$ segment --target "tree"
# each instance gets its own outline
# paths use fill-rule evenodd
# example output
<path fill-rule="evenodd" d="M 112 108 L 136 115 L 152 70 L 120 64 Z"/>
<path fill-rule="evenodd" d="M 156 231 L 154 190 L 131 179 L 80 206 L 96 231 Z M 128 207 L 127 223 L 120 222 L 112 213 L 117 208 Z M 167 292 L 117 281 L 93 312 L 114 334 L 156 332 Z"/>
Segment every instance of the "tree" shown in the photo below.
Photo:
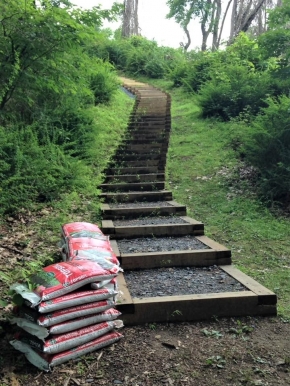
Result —
<path fill-rule="evenodd" d="M 200 19 L 202 38 L 201 50 L 203 51 L 207 49 L 207 42 L 211 33 L 213 35 L 212 48 L 217 49 L 219 45 L 221 33 L 219 35 L 219 25 L 222 12 L 222 5 L 221 0 L 168 0 L 167 3 L 170 9 L 167 18 L 175 18 L 176 22 L 180 25 L 186 34 L 187 38 L 187 43 L 183 46 L 186 51 L 189 47 L 191 40 L 188 27 L 191 20 L 195 18 Z"/>
<path fill-rule="evenodd" d="M 79 56 L 86 58 L 84 51 L 86 44 L 95 40 L 95 28 L 101 27 L 104 18 L 113 18 L 118 9 L 111 11 L 100 10 L 98 6 L 87 12 L 79 9 L 72 9 L 70 1 L 52 1 L 44 0 L 35 7 L 35 1 L 17 0 L 10 0 L 9 4 L 0 2 L 0 111 L 8 108 L 13 100 L 19 107 L 32 105 L 36 94 L 32 96 L 33 92 L 42 88 L 50 89 L 57 93 L 63 90 L 75 92 L 72 79 L 69 79 L 68 70 L 69 67 L 74 75 L 81 69 L 74 67 L 73 59 L 69 59 L 68 55 Z"/>
<path fill-rule="evenodd" d="M 247 32 L 250 27 L 252 22 L 257 16 L 266 2 L 266 0 L 233 0 L 232 12 L 231 19 L 231 28 L 230 32 L 229 43 L 233 42 L 240 32 Z"/>
<path fill-rule="evenodd" d="M 138 0 L 124 0 L 123 20 L 122 27 L 122 37 L 129 37 L 133 35 L 139 35 L 138 13 Z"/>

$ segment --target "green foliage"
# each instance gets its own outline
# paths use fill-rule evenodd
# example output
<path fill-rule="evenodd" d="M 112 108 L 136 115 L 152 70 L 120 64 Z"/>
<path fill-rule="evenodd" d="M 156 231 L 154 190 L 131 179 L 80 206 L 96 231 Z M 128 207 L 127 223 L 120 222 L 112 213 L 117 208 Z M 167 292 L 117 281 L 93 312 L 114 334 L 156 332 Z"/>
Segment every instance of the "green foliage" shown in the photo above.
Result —
<path fill-rule="evenodd" d="M 257 114 L 261 107 L 265 106 L 264 99 L 270 89 L 270 81 L 269 74 L 265 72 L 261 73 L 257 72 L 253 68 L 239 65 L 228 65 L 225 73 L 217 72 L 212 75 L 212 80 L 206 83 L 201 89 L 199 95 L 199 99 L 203 117 L 209 117 L 213 116 L 222 118 L 224 120 L 228 120 L 233 117 L 236 117 L 246 109 L 253 114 Z"/>
<path fill-rule="evenodd" d="M 37 259 L 29 261 L 23 262 L 17 262 L 15 269 L 3 272 L 0 272 L 0 277 L 2 282 L 6 284 L 7 288 L 12 284 L 17 282 L 21 282 L 26 284 L 28 288 L 32 288 L 30 277 L 38 272 L 42 269 L 44 265 L 48 265 L 53 263 L 52 257 L 45 256 L 41 255 L 38 255 Z M 22 305 L 23 300 L 20 295 L 16 295 L 14 291 L 8 291 L 9 295 L 13 295 L 13 301 L 16 305 L 19 301 Z"/>
<path fill-rule="evenodd" d="M 198 92 L 203 84 L 210 80 L 212 76 L 211 72 L 215 69 L 220 62 L 219 55 L 218 53 L 200 52 L 195 57 L 193 61 L 188 63 L 188 67 L 185 78 L 182 80 L 186 90 L 190 92 Z"/>
<path fill-rule="evenodd" d="M 0 199 L 1 210 L 8 210 L 12 211 L 23 206 L 27 206 L 34 202 L 50 201 L 59 198 L 61 194 L 70 189 L 78 189 L 85 185 L 90 184 L 90 170 L 82 163 L 75 158 L 65 154 L 60 147 L 54 144 L 47 139 L 47 143 L 40 144 L 33 128 L 26 126 L 25 128 L 21 127 L 7 133 L 1 128 L 0 142 L 2 161 L 0 167 L 1 180 L 0 185 L 2 193 Z"/>
<path fill-rule="evenodd" d="M 96 72 L 92 74 L 90 83 L 90 87 L 93 92 L 94 96 L 94 103 L 96 104 L 109 102 L 116 91 L 119 85 L 113 66 L 107 62 L 103 62 L 100 60 L 98 60 L 99 66 Z"/>
<path fill-rule="evenodd" d="M 281 96 L 279 99 L 267 98 L 267 107 L 262 110 L 262 114 L 258 116 L 253 124 L 253 133 L 248 140 L 245 147 L 246 159 L 257 168 L 260 174 L 258 185 L 260 194 L 271 202 L 276 201 L 288 201 L 290 192 L 290 112 L 289 108 L 290 104 L 290 99 L 286 96 Z"/>
<path fill-rule="evenodd" d="M 118 88 L 117 76 L 112 66 L 104 60 L 93 58 L 92 47 L 98 39 L 106 39 L 98 30 L 101 26 L 104 18 L 113 19 L 121 9 L 116 4 L 113 10 L 102 11 L 99 6 L 89 11 L 72 8 L 70 1 L 42 1 L 40 7 L 35 7 L 33 1 L 13 0 L 7 4 L 0 4 L 0 79 L 0 148 L 2 158 L 0 164 L 1 214 L 16 211 L 22 207 L 29 207 L 35 202 L 43 202 L 57 200 L 69 190 L 94 192 L 91 166 L 93 156 L 98 163 L 98 158 L 92 148 L 97 146 L 96 139 L 101 128 L 97 125 L 95 105 L 110 102 Z"/>
<path fill-rule="evenodd" d="M 114 40 L 103 39 L 100 44 L 94 46 L 92 52 L 97 56 L 108 61 L 113 64 L 119 69 L 127 72 L 131 75 L 138 76 L 142 75 L 154 79 L 160 79 L 168 76 L 169 73 L 178 69 L 181 61 L 185 58 L 181 51 L 166 47 L 159 47 L 155 41 L 150 41 L 140 36 L 133 36 L 129 38 L 118 38 Z"/>

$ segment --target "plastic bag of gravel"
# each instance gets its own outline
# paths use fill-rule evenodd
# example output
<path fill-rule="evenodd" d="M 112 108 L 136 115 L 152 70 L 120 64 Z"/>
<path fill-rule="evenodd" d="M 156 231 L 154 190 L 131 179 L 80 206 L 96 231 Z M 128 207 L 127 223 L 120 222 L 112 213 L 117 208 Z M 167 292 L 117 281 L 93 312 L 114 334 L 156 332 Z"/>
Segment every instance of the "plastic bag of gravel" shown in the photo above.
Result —
<path fill-rule="evenodd" d="M 108 237 L 104 235 L 98 226 L 94 224 L 86 222 L 75 222 L 71 223 L 68 223 L 64 225 L 63 225 L 61 230 L 62 232 L 61 236 L 65 239 L 68 237 L 77 238 L 84 237 L 93 238 L 101 240 L 106 240 L 109 238 Z"/>
<path fill-rule="evenodd" d="M 53 264 L 43 268 L 36 274 L 30 278 L 30 284 L 35 288 L 33 291 L 21 283 L 16 283 L 11 286 L 10 289 L 22 297 L 31 307 L 35 307 L 42 301 L 47 301 L 72 292 L 84 285 L 105 280 L 110 280 L 116 276 L 118 272 L 113 272 L 104 269 L 97 263 L 86 260 L 74 260 L 72 261 Z"/>
<path fill-rule="evenodd" d="M 102 336 L 77 347 L 61 352 L 57 354 L 52 354 L 40 353 L 35 350 L 29 345 L 16 339 L 9 342 L 17 350 L 24 353 L 29 362 L 40 369 L 45 371 L 49 371 L 55 366 L 66 362 L 72 359 L 75 359 L 81 356 L 92 352 L 114 343 L 121 339 L 123 337 L 120 333 L 116 332 L 110 332 Z"/>
<path fill-rule="evenodd" d="M 91 288 L 96 290 L 97 289 L 106 288 L 110 290 L 114 290 L 114 291 L 118 292 L 118 286 L 117 277 L 116 277 L 111 280 L 102 281 L 102 282 L 91 283 Z"/>
<path fill-rule="evenodd" d="M 120 328 L 123 327 L 123 322 L 119 320 L 114 321 L 99 323 L 75 330 L 67 333 L 49 336 L 48 338 L 43 340 L 39 339 L 35 336 L 23 331 L 16 334 L 15 338 L 20 341 L 24 343 L 28 344 L 34 349 L 41 352 L 45 353 L 54 354 L 62 352 L 86 343 L 103 335 L 111 331 L 116 328 Z"/>
<path fill-rule="evenodd" d="M 41 302 L 37 308 L 38 312 L 42 313 L 46 313 L 58 310 L 76 306 L 89 303 L 94 302 L 100 301 L 115 297 L 117 295 L 117 291 L 111 289 L 105 288 L 100 289 L 85 291 L 76 291 L 67 295 L 62 296 L 48 301 Z"/>
<path fill-rule="evenodd" d="M 28 320 L 41 326 L 48 327 L 70 320 L 77 318 L 95 314 L 100 313 L 108 309 L 112 308 L 116 303 L 112 300 L 108 299 L 103 301 L 95 302 L 90 303 L 68 308 L 55 311 L 45 314 L 41 314 L 34 309 L 25 306 L 19 307 L 18 311 L 20 317 Z"/>
<path fill-rule="evenodd" d="M 93 324 L 100 323 L 108 321 L 112 321 L 116 319 L 121 316 L 120 312 L 114 308 L 111 308 L 103 312 L 83 317 L 76 318 L 62 323 L 56 324 L 47 328 L 39 325 L 34 322 L 24 318 L 18 317 L 13 318 L 11 322 L 30 334 L 35 336 L 42 340 L 46 338 L 51 334 L 61 334 L 76 330 L 76 329 L 85 327 Z"/>

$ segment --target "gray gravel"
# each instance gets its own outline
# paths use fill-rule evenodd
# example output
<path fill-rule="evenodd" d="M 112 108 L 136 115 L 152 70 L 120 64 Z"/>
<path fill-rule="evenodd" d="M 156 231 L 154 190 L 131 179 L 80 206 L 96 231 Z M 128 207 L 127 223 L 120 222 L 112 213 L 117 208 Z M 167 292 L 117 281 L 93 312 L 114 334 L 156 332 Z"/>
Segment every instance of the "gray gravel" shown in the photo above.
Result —
<path fill-rule="evenodd" d="M 115 226 L 132 226 L 151 225 L 172 224 L 182 224 L 189 223 L 180 217 L 172 216 L 158 216 L 156 217 L 145 217 L 136 219 L 120 220 L 114 220 L 113 222 Z"/>
<path fill-rule="evenodd" d="M 155 201 L 149 202 L 143 201 L 145 202 L 126 203 L 111 203 L 109 204 L 110 208 L 130 208 L 135 207 L 133 208 L 146 207 L 166 207 L 173 206 L 168 203 L 169 202 L 163 201 Z"/>
<path fill-rule="evenodd" d="M 131 296 L 140 298 L 145 297 L 181 295 L 195 294 L 216 293 L 227 292 L 244 291 L 248 289 L 216 266 L 212 266 L 207 268 L 181 267 L 150 269 L 139 271 L 125 271 L 125 277 Z"/>
<path fill-rule="evenodd" d="M 176 237 L 161 237 L 155 238 L 149 237 L 129 239 L 123 239 L 117 241 L 119 249 L 121 253 L 129 253 L 152 252 L 183 250 L 211 249 L 193 236 L 189 235 L 188 236 Z"/>

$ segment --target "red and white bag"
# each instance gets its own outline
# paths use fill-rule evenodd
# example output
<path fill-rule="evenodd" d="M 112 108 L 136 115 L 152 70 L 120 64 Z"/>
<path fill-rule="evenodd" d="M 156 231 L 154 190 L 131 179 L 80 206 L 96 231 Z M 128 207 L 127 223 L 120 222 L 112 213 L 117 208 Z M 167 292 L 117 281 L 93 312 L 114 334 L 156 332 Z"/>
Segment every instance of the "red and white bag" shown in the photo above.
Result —
<path fill-rule="evenodd" d="M 72 349 L 64 351 L 54 355 L 42 353 L 37 352 L 31 348 L 28 344 L 22 342 L 16 339 L 9 343 L 17 350 L 25 354 L 26 358 L 34 365 L 40 369 L 45 371 L 49 371 L 53 367 L 60 364 L 64 363 L 72 359 L 75 359 L 81 356 L 92 352 L 114 343 L 118 341 L 123 337 L 120 333 L 116 332 L 111 332 L 102 336 L 87 343 Z"/>
<path fill-rule="evenodd" d="M 88 291 L 78 291 L 50 300 L 39 303 L 38 310 L 41 313 L 49 313 L 58 310 L 76 306 L 88 303 L 95 302 L 108 299 L 113 297 L 117 295 L 117 292 L 110 289 L 105 288 L 101 289 Z"/>
<path fill-rule="evenodd" d="M 111 272 L 110 270 L 106 270 L 96 263 L 86 260 L 75 260 L 73 261 L 63 262 L 50 265 L 44 268 L 35 275 L 31 277 L 30 281 L 37 288 L 33 291 L 30 291 L 27 287 L 20 283 L 15 283 L 9 288 L 19 294 L 30 303 L 32 307 L 36 306 L 42 301 L 50 300 L 74 291 L 84 285 L 105 280 L 109 280 L 117 276 L 117 272 Z"/>
<path fill-rule="evenodd" d="M 82 328 L 89 326 L 93 324 L 116 320 L 117 318 L 121 316 L 121 312 L 120 312 L 114 308 L 111 308 L 107 310 L 100 313 L 91 315 L 84 317 L 77 318 L 61 323 L 46 328 L 24 318 L 18 317 L 13 318 L 11 321 L 12 324 L 16 324 L 25 331 L 32 335 L 33 335 L 42 340 L 46 338 L 51 334 L 62 334 Z"/>
<path fill-rule="evenodd" d="M 120 265 L 119 261 L 117 258 L 115 253 L 111 250 L 104 249 L 100 249 L 96 248 L 97 249 L 90 249 L 78 250 L 74 252 L 74 256 L 73 258 L 90 260 L 98 263 L 101 265 L 100 261 L 101 262 L 104 260 L 116 265 Z"/>
<path fill-rule="evenodd" d="M 105 236 L 97 225 L 91 223 L 85 222 L 72 222 L 74 223 L 69 223 L 62 226 L 62 237 L 65 238 L 70 237 L 75 238 L 86 237 L 93 238 L 101 240 L 107 240 L 107 236 Z"/>
<path fill-rule="evenodd" d="M 50 336 L 49 339 L 41 340 L 32 335 L 22 332 L 18 334 L 17 339 L 23 342 L 28 344 L 32 347 L 37 350 L 45 353 L 54 354 L 71 349 L 72 348 L 84 344 L 105 334 L 111 331 L 115 328 L 123 327 L 122 321 L 112 321 L 108 322 L 100 323 L 76 330 L 68 333 Z"/>
<path fill-rule="evenodd" d="M 69 259 L 75 257 L 78 253 L 75 251 L 92 249 L 109 251 L 113 252 L 111 245 L 109 240 L 101 240 L 89 238 L 67 238 L 68 251 L 69 255 Z"/>
<path fill-rule="evenodd" d="M 116 277 L 111 280 L 102 281 L 102 282 L 91 283 L 91 288 L 97 290 L 97 289 L 106 288 L 110 290 L 118 291 L 118 286 L 117 277 Z"/>
<path fill-rule="evenodd" d="M 72 307 L 62 310 L 55 311 L 49 314 L 40 314 L 37 320 L 37 324 L 41 326 L 47 327 L 67 321 L 72 319 L 94 314 L 99 313 L 111 308 L 115 305 L 115 302 L 111 300 L 105 300 L 103 301 L 90 303 L 74 307 Z"/>

